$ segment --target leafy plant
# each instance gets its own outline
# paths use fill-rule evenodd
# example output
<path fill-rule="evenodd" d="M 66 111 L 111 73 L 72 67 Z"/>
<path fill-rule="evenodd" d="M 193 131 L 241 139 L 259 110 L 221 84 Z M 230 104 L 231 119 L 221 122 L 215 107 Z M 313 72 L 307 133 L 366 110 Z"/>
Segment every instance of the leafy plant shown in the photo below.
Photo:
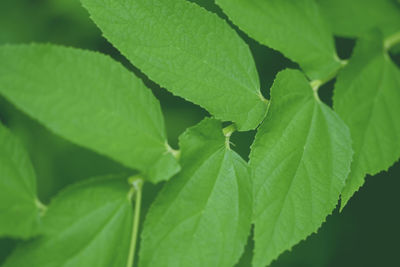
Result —
<path fill-rule="evenodd" d="M 106 38 L 134 65 L 154 81 L 174 94 L 205 108 L 212 115 L 186 131 L 179 137 L 179 151 L 168 145 L 163 115 L 158 101 L 141 80 L 113 59 L 100 53 L 48 44 L 0 45 L 0 94 L 21 110 L 67 140 L 113 159 L 133 171 L 128 174 L 93 178 L 68 187 L 58 194 L 47 207 L 36 197 L 36 177 L 26 151 L 10 130 L 0 124 L 0 236 L 24 239 L 5 262 L 4 267 L 43 266 L 187 266 L 234 266 L 242 254 L 253 224 L 255 246 L 252 264 L 256 267 L 267 266 L 281 254 L 317 230 L 341 200 L 341 210 L 364 182 L 365 175 L 374 175 L 389 167 L 400 158 L 400 123 L 398 119 L 400 95 L 400 71 L 389 55 L 400 42 L 400 6 L 392 0 L 345 1 L 329 0 L 215 0 L 227 19 L 185 0 L 82 0 L 83 5 Z M 277 50 L 299 65 L 299 69 L 286 69 L 277 74 L 269 101 L 263 96 L 256 66 L 248 46 L 239 35 L 237 28 L 261 44 Z M 236 131 L 247 131 L 257 129 L 248 163 L 232 150 L 230 137 Z M 166 182 L 147 214 L 143 227 L 139 229 L 143 183 L 155 183 Z M 332 34 L 358 39 L 350 60 L 339 59 Z M 332 108 L 319 99 L 319 87 L 336 78 Z M 374 15 L 359 12 L 365 4 Z M 136 251 L 140 234 L 140 251 Z"/>

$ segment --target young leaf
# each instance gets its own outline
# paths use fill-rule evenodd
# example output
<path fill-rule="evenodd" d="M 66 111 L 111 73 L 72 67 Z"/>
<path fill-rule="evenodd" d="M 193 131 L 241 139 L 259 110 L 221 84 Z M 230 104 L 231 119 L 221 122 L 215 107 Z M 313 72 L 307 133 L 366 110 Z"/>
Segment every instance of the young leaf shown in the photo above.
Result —
<path fill-rule="evenodd" d="M 262 267 L 272 262 L 277 256 L 317 230 L 326 218 L 336 206 L 350 169 L 352 154 L 350 133 L 347 127 L 331 109 L 319 100 L 316 94 L 300 71 L 292 70 L 286 70 L 278 74 L 271 91 L 271 105 L 266 119 L 258 131 L 252 149 L 250 157 L 250 165 L 254 172 L 253 182 L 254 186 L 255 206 L 254 218 L 255 222 L 255 249 L 253 263 L 254 267 Z"/>
<path fill-rule="evenodd" d="M 167 179 L 178 171 L 179 167 L 173 156 L 169 151 L 167 144 L 163 118 L 158 101 L 139 79 L 129 72 L 118 63 L 106 56 L 98 53 L 69 48 L 49 45 L 0 46 L 0 93 L 22 110 L 45 125 L 54 132 L 78 144 L 110 157 L 129 167 L 140 170 L 152 183 Z"/>
<path fill-rule="evenodd" d="M 322 17 L 314 0 L 220 0 L 216 0 L 234 23 L 251 37 L 263 44 L 279 51 L 289 58 L 297 62 L 311 79 L 324 79 L 330 76 L 337 71 L 341 64 L 339 59 L 336 54 L 333 38 Z"/>
<path fill-rule="evenodd" d="M 115 177 L 94 179 L 70 187 L 58 195 L 52 202 L 43 219 L 45 232 L 42 237 L 20 244 L 7 260 L 3 267 L 29 267 L 33 266 L 48 267 L 70 266 L 78 267 L 97 266 L 95 267 L 125 266 L 127 262 L 133 213 L 131 202 L 128 197 L 129 188 L 126 180 Z"/>
<path fill-rule="evenodd" d="M 370 33 L 360 40 L 348 65 L 339 74 L 335 88 L 334 101 L 334 108 L 350 128 L 355 153 L 350 175 L 342 195 L 342 208 L 364 182 L 364 178 L 366 174 L 374 175 L 390 167 L 400 156 L 400 121 L 398 117 L 400 113 L 400 72 L 383 49 L 382 35 L 378 33 Z"/>
<path fill-rule="evenodd" d="M 215 120 L 207 119 L 185 132 L 180 139 L 182 151 L 182 172 L 176 177 L 166 184 L 148 213 L 142 234 L 142 240 L 139 266 L 143 267 L 162 266 L 206 266 L 231 267 L 237 262 L 244 248 L 250 230 L 252 201 L 249 171 L 246 163 L 234 152 L 227 148 L 220 124 Z"/>
<path fill-rule="evenodd" d="M 384 31 L 386 36 L 388 35 L 400 30 L 400 5 L 391 0 L 317 0 L 322 13 L 336 35 L 347 37 L 357 37 L 376 27 Z"/>
<path fill-rule="evenodd" d="M 119 0 L 81 0 L 107 39 L 111 42 L 136 66 L 146 73 L 150 78 L 175 94 L 206 108 L 209 112 L 219 119 L 236 122 L 240 130 L 246 130 L 255 128 L 265 116 L 267 104 L 259 91 L 260 87 L 256 67 L 249 49 L 243 40 L 221 19 L 216 15 L 207 11 L 196 4 L 183 0 L 137 0 L 133 1 Z"/>
<path fill-rule="evenodd" d="M 36 177 L 28 155 L 21 143 L 7 128 L 0 124 L 0 237 L 28 238 L 37 233 L 40 220 L 40 205 L 36 195 Z"/>

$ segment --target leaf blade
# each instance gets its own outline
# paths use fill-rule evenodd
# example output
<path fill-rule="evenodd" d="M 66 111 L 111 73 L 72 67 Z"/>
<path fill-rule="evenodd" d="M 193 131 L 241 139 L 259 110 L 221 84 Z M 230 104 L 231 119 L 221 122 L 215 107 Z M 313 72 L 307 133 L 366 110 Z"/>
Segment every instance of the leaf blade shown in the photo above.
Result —
<path fill-rule="evenodd" d="M 4 126 L 0 123 L 0 192 L 0 236 L 4 236 L 18 238 L 29 238 L 38 233 L 40 222 L 40 211 L 37 205 L 36 186 L 36 176 L 32 165 L 29 158 L 28 154 L 18 139 Z"/>
<path fill-rule="evenodd" d="M 341 0 L 317 0 L 318 4 L 327 21 L 336 35 L 347 37 L 359 37 L 371 30 L 377 28 L 384 31 L 386 36 L 400 30 L 400 7 L 390 0 L 355 0 L 351 1 Z"/>
<path fill-rule="evenodd" d="M 0 93 L 26 113 L 38 120 L 52 131 L 73 142 L 107 156 L 129 167 L 142 171 L 146 178 L 154 182 L 167 179 L 178 171 L 179 167 L 174 157 L 168 151 L 165 132 L 164 122 L 159 103 L 141 81 L 109 57 L 101 54 L 77 49 L 48 45 L 19 45 L 15 46 L 1 46 L 0 51 Z"/>
<path fill-rule="evenodd" d="M 181 139 L 183 171 L 169 183 L 163 189 L 147 215 L 142 235 L 142 241 L 139 266 L 200 266 L 232 266 L 237 262 L 246 242 L 250 227 L 251 213 L 251 189 L 249 177 L 249 171 L 245 162 L 233 152 L 225 148 L 225 141 L 220 124 L 214 120 L 205 120 L 198 125 L 190 129 L 182 135 Z"/>
<path fill-rule="evenodd" d="M 4 266 L 42 266 L 46 267 L 67 266 L 124 266 L 127 260 L 129 247 L 129 233 L 131 229 L 133 214 L 131 204 L 127 196 L 129 188 L 125 180 L 117 176 L 92 179 L 69 187 L 60 193 L 52 202 L 43 220 L 45 232 L 43 236 L 20 245 L 5 262 Z"/>
<path fill-rule="evenodd" d="M 342 194 L 342 209 L 355 192 L 363 185 L 366 174 L 374 175 L 381 171 L 389 168 L 400 156 L 400 147 L 398 140 L 400 133 L 400 122 L 396 118 L 400 111 L 398 104 L 400 97 L 398 89 L 400 85 L 400 72 L 383 49 L 383 35 L 377 32 L 372 32 L 362 37 L 356 46 L 354 53 L 348 65 L 340 72 L 335 86 L 334 103 L 334 108 L 349 127 L 352 135 L 355 155 L 352 167 L 352 171 Z"/>
<path fill-rule="evenodd" d="M 250 165 L 253 169 L 255 208 L 254 218 L 255 226 L 255 248 L 253 262 L 253 266 L 264 266 L 269 264 L 285 251 L 317 230 L 336 206 L 350 169 L 352 155 L 350 133 L 345 125 L 336 114 L 316 98 L 313 91 L 305 77 L 298 71 L 286 70 L 278 74 L 272 89 L 271 105 L 266 119 L 258 131 L 250 156 Z"/>
<path fill-rule="evenodd" d="M 273 0 L 264 1 L 262 0 L 217 0 L 217 4 L 221 6 L 224 11 L 234 23 L 251 37 L 261 43 L 279 51 L 292 60 L 298 63 L 311 79 L 315 80 L 322 79 L 329 77 L 340 67 L 340 61 L 336 54 L 333 38 L 322 17 L 314 0 L 289 1 Z"/>
<path fill-rule="evenodd" d="M 83 4 L 103 33 L 131 62 L 145 73 L 153 80 L 173 93 L 197 104 L 203 107 L 216 117 L 222 120 L 235 121 L 241 130 L 253 129 L 258 125 L 265 115 L 267 106 L 259 90 L 260 86 L 256 68 L 248 47 L 226 23 L 214 14 L 208 12 L 197 5 L 183 0 L 164 1 L 158 0 L 118 1 L 82 0 Z"/>

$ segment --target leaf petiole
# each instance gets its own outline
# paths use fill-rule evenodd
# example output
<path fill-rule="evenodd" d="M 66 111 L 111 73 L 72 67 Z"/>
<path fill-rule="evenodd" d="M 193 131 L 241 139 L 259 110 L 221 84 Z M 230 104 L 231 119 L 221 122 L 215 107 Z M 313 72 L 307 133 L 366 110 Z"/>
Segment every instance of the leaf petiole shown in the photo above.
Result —
<path fill-rule="evenodd" d="M 47 209 L 47 206 L 42 203 L 37 197 L 35 200 L 35 204 L 36 206 L 39 210 L 40 215 L 42 216 L 46 213 Z"/>
<path fill-rule="evenodd" d="M 165 144 L 167 151 L 167 153 L 169 153 L 173 155 L 178 161 L 180 157 L 180 150 L 176 150 L 171 147 L 168 143 L 167 141 Z"/>
<path fill-rule="evenodd" d="M 132 187 L 130 192 L 129 193 L 129 199 L 132 201 L 133 196 L 135 196 L 135 203 L 133 223 L 132 226 L 131 239 L 128 258 L 126 267 L 132 267 L 134 262 L 138 231 L 140 219 L 140 214 L 142 194 L 143 179 L 138 176 L 134 176 L 129 178 L 129 180 L 128 180 Z"/>
<path fill-rule="evenodd" d="M 230 138 L 233 133 L 237 130 L 237 128 L 236 124 L 233 123 L 228 126 L 224 128 L 222 130 L 225 137 L 225 145 L 227 149 L 230 149 Z"/>
<path fill-rule="evenodd" d="M 384 47 L 385 51 L 388 51 L 393 47 L 398 44 L 400 44 L 400 32 L 397 32 L 395 33 L 384 40 Z"/>

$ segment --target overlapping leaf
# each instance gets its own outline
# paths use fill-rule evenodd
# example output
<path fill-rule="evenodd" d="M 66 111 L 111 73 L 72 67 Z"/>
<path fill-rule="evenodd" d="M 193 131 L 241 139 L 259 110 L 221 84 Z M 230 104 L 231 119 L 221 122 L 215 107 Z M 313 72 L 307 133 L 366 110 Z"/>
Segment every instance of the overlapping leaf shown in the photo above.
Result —
<path fill-rule="evenodd" d="M 246 163 L 234 152 L 227 148 L 220 124 L 215 120 L 206 119 L 198 125 L 186 131 L 180 139 L 182 151 L 182 163 L 183 169 L 180 174 L 167 183 L 150 210 L 146 219 L 143 231 L 139 266 L 143 267 L 162 266 L 207 266 L 231 267 L 237 262 L 244 248 L 250 230 L 252 201 L 249 171 Z"/>
<path fill-rule="evenodd" d="M 125 266 L 127 261 L 133 212 L 131 203 L 128 197 L 129 186 L 125 180 L 114 177 L 108 178 L 94 179 L 69 187 L 54 199 L 43 219 L 45 232 L 43 236 L 22 244 L 14 251 L 3 266 L 8 267 L 29 267 L 33 266 L 48 267 L 85 267 L 89 266 L 106 267 L 118 267 Z"/>
<path fill-rule="evenodd" d="M 265 115 L 267 105 L 259 90 L 260 87 L 256 68 L 249 49 L 245 43 L 222 19 L 193 3 L 183 0 L 137 0 L 133 1 L 117 0 L 81 0 L 90 13 L 93 20 L 99 26 L 106 38 L 114 44 L 133 64 L 139 68 L 152 79 L 175 94 L 202 106 L 219 119 L 236 122 L 241 130 L 254 129 L 261 121 Z"/>
<path fill-rule="evenodd" d="M 317 5 L 314 0 L 217 0 L 216 2 L 222 7 L 232 21 L 251 37 L 263 44 L 279 51 L 289 58 L 298 63 L 311 79 L 324 79 L 332 75 L 340 66 L 340 61 L 336 54 L 333 38 L 320 13 Z"/>
<path fill-rule="evenodd" d="M 75 49 L 48 45 L 0 46 L 0 93 L 22 110 L 45 125 L 56 133 L 76 143 L 108 156 L 129 167 L 142 171 L 148 179 L 154 182 L 167 179 L 178 171 L 179 167 L 172 154 L 168 152 L 163 118 L 158 101 L 139 79 L 125 69 L 118 63 L 106 56 L 97 53 Z"/>
<path fill-rule="evenodd" d="M 389 35 L 396 31 L 400 31 L 400 5 L 392 0 L 317 0 L 324 18 L 328 21 L 332 29 L 336 35 L 348 37 L 357 37 L 376 27 L 384 31 L 385 35 Z"/>
<path fill-rule="evenodd" d="M 7 128 L 0 124 L 0 237 L 5 236 L 23 238 L 27 238 L 37 233 L 40 222 L 40 212 L 36 195 L 36 177 L 28 155 L 20 142 Z"/>
<path fill-rule="evenodd" d="M 352 154 L 350 133 L 347 127 L 331 109 L 320 101 L 306 79 L 298 70 L 286 70 L 279 73 L 271 90 L 271 105 L 266 119 L 258 131 L 250 156 L 250 165 L 254 171 L 255 219 L 255 248 L 253 262 L 254 267 L 262 267 L 270 263 L 282 253 L 317 230 L 325 219 L 327 215 L 331 213 L 336 206 L 350 169 Z"/>
<path fill-rule="evenodd" d="M 353 146 L 355 153 L 350 176 L 342 195 L 343 203 L 343 207 L 364 182 L 364 178 L 366 174 L 374 175 L 381 171 L 389 168 L 400 156 L 400 122 L 399 118 L 400 110 L 400 72 L 384 50 L 382 35 L 378 33 L 370 33 L 360 40 L 355 49 L 354 54 L 348 64 L 339 75 L 335 86 L 334 107 L 337 112 L 350 128 L 353 141 Z"/>

